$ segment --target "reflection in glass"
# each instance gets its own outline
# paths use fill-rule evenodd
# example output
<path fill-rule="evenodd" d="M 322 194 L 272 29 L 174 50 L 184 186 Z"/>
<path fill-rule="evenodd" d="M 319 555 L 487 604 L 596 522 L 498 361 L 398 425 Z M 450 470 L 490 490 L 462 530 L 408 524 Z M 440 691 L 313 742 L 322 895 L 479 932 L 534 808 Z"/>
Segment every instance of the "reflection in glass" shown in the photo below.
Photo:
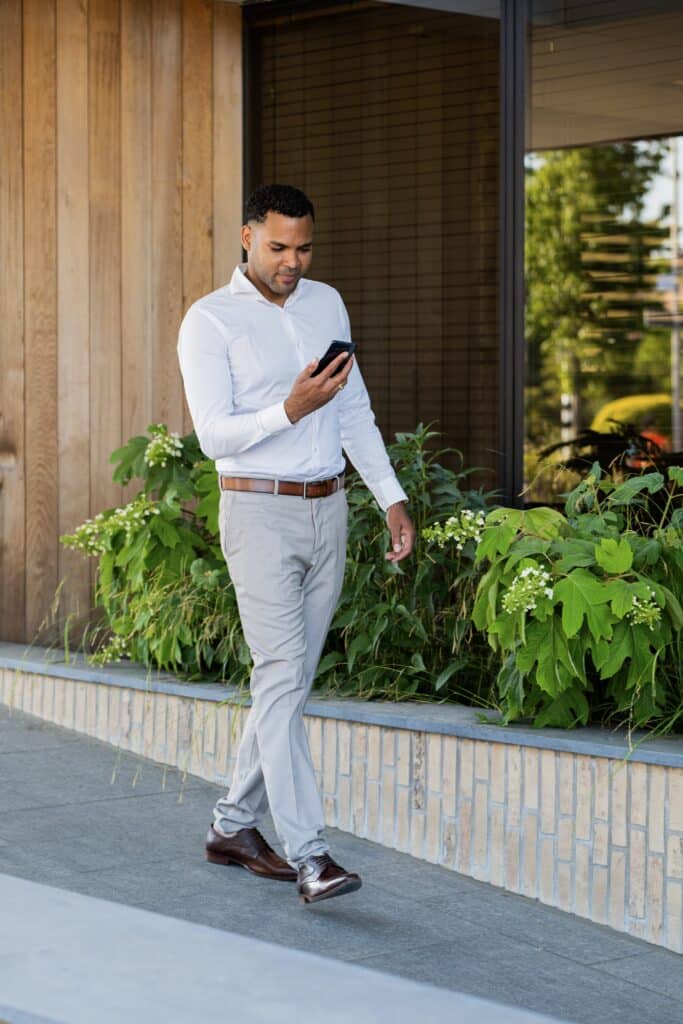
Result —
<path fill-rule="evenodd" d="M 525 498 L 529 501 L 552 501 L 578 478 L 556 467 L 569 452 L 564 447 L 547 459 L 539 457 L 545 446 L 569 440 L 585 429 L 614 430 L 616 421 L 628 422 L 665 449 L 683 449 L 680 422 L 679 304 L 679 238 L 677 208 L 679 132 L 683 131 L 683 54 L 675 42 L 683 36 L 683 3 L 620 5 L 620 20 L 609 14 L 619 5 L 576 3 L 572 8 L 538 0 L 534 10 L 531 46 L 531 104 L 529 112 L 529 151 L 526 163 L 526 279 Z"/>

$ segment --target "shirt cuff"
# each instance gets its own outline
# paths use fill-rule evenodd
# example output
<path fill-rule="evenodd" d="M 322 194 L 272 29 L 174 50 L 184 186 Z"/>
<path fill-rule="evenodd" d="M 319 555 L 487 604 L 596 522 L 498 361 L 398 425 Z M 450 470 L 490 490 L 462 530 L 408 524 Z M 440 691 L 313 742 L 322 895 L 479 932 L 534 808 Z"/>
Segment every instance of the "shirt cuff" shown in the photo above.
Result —
<path fill-rule="evenodd" d="M 258 419 L 262 429 L 267 435 L 271 435 L 294 425 L 286 414 L 284 401 L 274 404 L 258 411 Z"/>
<path fill-rule="evenodd" d="M 389 507 L 395 503 L 402 501 L 408 501 L 408 497 L 399 482 L 396 476 L 392 475 L 383 479 L 373 486 L 372 490 L 375 497 L 382 510 L 385 514 Z"/>

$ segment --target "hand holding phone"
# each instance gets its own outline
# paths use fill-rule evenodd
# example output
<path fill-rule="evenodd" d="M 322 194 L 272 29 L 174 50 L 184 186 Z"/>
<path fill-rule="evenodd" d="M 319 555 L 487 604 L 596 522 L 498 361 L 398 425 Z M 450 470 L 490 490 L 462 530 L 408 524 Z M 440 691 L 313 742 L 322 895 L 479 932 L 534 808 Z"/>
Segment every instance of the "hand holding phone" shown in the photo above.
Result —
<path fill-rule="evenodd" d="M 355 343 L 337 340 L 333 340 L 324 354 L 320 359 L 315 370 L 310 376 L 315 377 L 328 367 L 333 360 L 342 353 L 347 353 L 349 357 L 355 350 Z M 348 360 L 343 360 L 331 376 L 336 376 L 346 365 Z"/>
<path fill-rule="evenodd" d="M 353 352 L 356 346 L 351 342 L 334 341 L 328 350 L 320 360 L 314 360 L 305 367 L 296 378 L 290 392 L 284 403 L 284 410 L 291 423 L 296 423 L 302 418 L 331 401 L 344 387 L 353 367 Z"/>

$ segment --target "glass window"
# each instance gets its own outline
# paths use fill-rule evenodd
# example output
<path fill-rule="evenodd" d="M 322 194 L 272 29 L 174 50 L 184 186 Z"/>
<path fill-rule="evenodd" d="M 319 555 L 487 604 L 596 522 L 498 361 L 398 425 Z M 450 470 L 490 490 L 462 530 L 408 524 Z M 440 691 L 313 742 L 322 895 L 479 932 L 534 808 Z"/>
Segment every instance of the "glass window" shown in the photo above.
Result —
<path fill-rule="evenodd" d="M 317 208 L 312 276 L 337 287 L 348 306 L 359 360 L 385 440 L 429 421 L 442 433 L 442 443 L 462 450 L 467 464 L 498 469 L 498 361 L 499 27 L 497 0 L 445 2 L 433 4 L 366 3 L 337 5 L 270 4 L 246 8 L 251 40 L 249 92 L 253 115 L 247 189 L 266 181 L 286 181 L 305 189 Z"/>
<path fill-rule="evenodd" d="M 617 430 L 617 422 L 629 423 L 667 449 L 683 449 L 680 412 L 679 183 L 677 171 L 683 148 L 683 3 L 532 0 L 527 125 L 525 249 L 526 288 L 525 499 L 550 502 L 578 478 L 557 468 L 569 451 L 564 443 L 586 430 Z M 549 445 L 561 445 L 550 455 L 542 456 Z"/>

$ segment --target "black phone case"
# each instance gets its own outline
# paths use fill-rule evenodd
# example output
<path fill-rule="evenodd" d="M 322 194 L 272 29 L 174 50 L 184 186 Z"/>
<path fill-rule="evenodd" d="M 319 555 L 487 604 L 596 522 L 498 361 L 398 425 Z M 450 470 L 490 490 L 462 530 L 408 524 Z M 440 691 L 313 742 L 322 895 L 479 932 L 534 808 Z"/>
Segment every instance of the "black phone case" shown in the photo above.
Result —
<path fill-rule="evenodd" d="M 333 340 L 326 351 L 321 358 L 315 370 L 310 376 L 315 376 L 322 372 L 341 352 L 347 351 L 349 356 L 355 351 L 355 342 L 345 342 L 337 340 Z M 335 372 L 332 376 L 336 376 L 343 368 L 346 364 L 346 359 Z"/>

